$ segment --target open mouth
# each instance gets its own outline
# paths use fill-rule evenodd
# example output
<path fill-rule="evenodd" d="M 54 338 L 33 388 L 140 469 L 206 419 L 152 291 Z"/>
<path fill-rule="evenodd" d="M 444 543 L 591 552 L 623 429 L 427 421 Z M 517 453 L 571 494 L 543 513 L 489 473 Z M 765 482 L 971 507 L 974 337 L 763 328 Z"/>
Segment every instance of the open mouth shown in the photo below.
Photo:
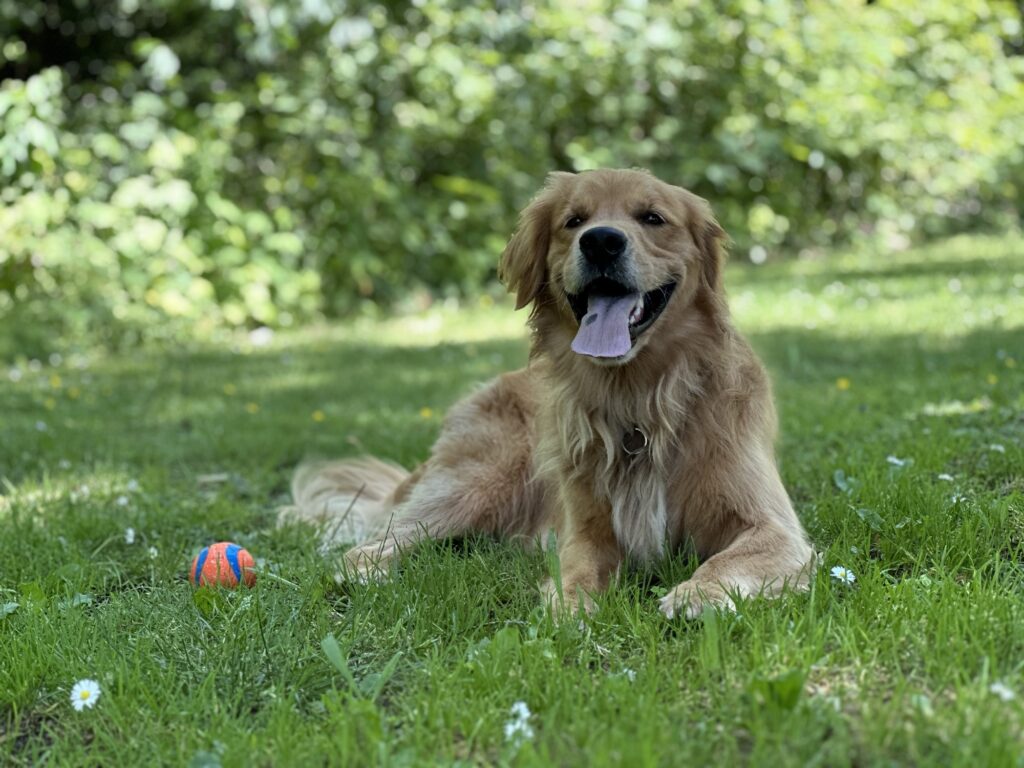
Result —
<path fill-rule="evenodd" d="M 566 295 L 580 328 L 571 348 L 578 353 L 594 357 L 613 358 L 627 354 L 639 336 L 652 326 L 665 308 L 676 286 L 674 281 L 642 294 L 608 278 L 602 277 L 589 283 L 580 293 Z"/>

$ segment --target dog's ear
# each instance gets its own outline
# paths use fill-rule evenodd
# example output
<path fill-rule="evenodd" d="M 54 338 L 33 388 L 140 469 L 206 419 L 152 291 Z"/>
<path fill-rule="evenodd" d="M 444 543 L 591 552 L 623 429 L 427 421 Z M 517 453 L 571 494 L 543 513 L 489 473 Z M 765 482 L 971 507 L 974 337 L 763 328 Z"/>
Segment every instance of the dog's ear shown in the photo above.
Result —
<path fill-rule="evenodd" d="M 716 295 L 722 293 L 722 272 L 725 261 L 725 244 L 727 240 L 727 235 L 711 214 L 708 207 L 708 216 L 703 222 L 699 224 L 695 239 L 701 254 L 702 268 L 702 277 L 705 283 Z"/>
<path fill-rule="evenodd" d="M 702 198 L 679 187 L 685 205 L 689 212 L 690 232 L 699 252 L 702 284 L 716 295 L 722 294 L 722 272 L 725 260 L 725 245 L 728 239 L 726 233 L 716 220 L 708 202 Z"/>
<path fill-rule="evenodd" d="M 552 219 L 554 208 L 563 193 L 563 186 L 574 174 L 556 172 L 549 175 L 542 190 L 520 214 L 516 230 L 502 254 L 499 266 L 499 277 L 516 296 L 516 310 L 521 309 L 536 299 L 547 281 L 547 266 L 546 261 L 550 243 Z"/>

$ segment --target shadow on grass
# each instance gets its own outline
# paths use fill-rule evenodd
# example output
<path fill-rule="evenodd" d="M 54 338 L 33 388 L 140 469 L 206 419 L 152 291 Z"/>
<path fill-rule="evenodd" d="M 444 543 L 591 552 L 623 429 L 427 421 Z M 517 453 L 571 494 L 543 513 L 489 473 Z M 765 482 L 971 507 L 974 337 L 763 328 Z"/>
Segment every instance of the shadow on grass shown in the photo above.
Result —
<path fill-rule="evenodd" d="M 748 287 L 773 283 L 789 282 L 806 288 L 807 283 L 822 287 L 831 283 L 866 280 L 894 280 L 910 278 L 938 278 L 960 276 L 1004 276 L 1009 278 L 1024 271 L 1020 263 L 1010 259 L 992 259 L 984 257 L 911 261 L 898 261 L 880 268 L 874 261 L 862 269 L 848 269 L 836 268 L 796 275 L 785 265 L 780 268 L 740 265 L 737 270 L 737 284 Z"/>
<path fill-rule="evenodd" d="M 0 453 L 0 474 L 16 485 L 22 477 L 55 467 L 61 460 L 75 465 L 104 463 L 144 469 L 151 465 L 192 473 L 238 470 L 250 474 L 280 472 L 308 455 L 333 456 L 370 452 L 410 465 L 425 458 L 447 407 L 483 380 L 526 363 L 525 342 L 505 341 L 404 348 L 345 342 L 333 346 L 293 344 L 284 348 L 241 354 L 204 351 L 118 358 L 91 371 L 66 374 L 61 391 L 49 391 L 44 380 L 0 385 L 0 403 L 9 423 Z M 995 405 L 1011 405 L 1021 389 L 1021 373 L 1002 367 L 1001 355 L 1020 346 L 1018 331 L 991 329 L 952 339 L 908 334 L 852 339 L 799 328 L 749 335 L 771 371 L 782 420 L 785 454 L 798 444 L 812 453 L 817 442 L 835 434 L 867 436 L 931 403 L 987 397 Z M 851 382 L 846 392 L 835 387 L 841 377 Z M 71 386 L 81 393 L 74 401 L 66 396 Z"/>
<path fill-rule="evenodd" d="M 347 342 L 331 347 L 299 344 L 242 354 L 204 350 L 114 358 L 87 371 L 63 371 L 59 390 L 50 386 L 48 371 L 16 384 L 0 382 L 0 412 L 5 413 L 5 438 L 0 446 L 0 476 L 16 485 L 23 477 L 56 470 L 62 462 L 76 467 L 100 464 L 126 465 L 138 471 L 155 466 L 192 473 L 236 470 L 255 475 L 293 465 L 306 455 L 330 455 L 372 452 L 410 465 L 424 458 L 447 407 L 476 383 L 526 363 L 524 343 L 504 341 L 402 348 Z"/>
<path fill-rule="evenodd" d="M 824 276 L 830 281 L 836 280 L 841 281 L 859 279 L 877 279 L 881 280 L 898 278 L 939 277 L 949 277 L 967 275 L 1011 276 L 1022 271 L 1021 265 L 1010 260 L 993 261 L 986 258 L 980 257 L 971 259 L 951 260 L 934 260 L 918 262 L 901 262 L 886 268 L 871 268 L 860 270 L 843 270 L 831 272 Z"/>

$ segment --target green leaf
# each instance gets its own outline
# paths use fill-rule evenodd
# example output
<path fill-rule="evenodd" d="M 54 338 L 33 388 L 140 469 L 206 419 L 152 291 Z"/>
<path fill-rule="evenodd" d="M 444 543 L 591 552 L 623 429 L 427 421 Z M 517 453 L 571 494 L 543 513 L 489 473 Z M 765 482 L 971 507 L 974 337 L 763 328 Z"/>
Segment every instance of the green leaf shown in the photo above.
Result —
<path fill-rule="evenodd" d="M 393 676 L 402 655 L 401 652 L 396 652 L 380 672 L 371 673 L 359 681 L 358 688 L 370 701 L 375 701 Z"/>
<path fill-rule="evenodd" d="M 21 585 L 19 589 L 21 595 L 26 601 L 36 603 L 46 603 L 46 594 L 37 582 L 29 582 Z"/>
<path fill-rule="evenodd" d="M 795 708 L 800 698 L 806 677 L 804 670 L 795 669 L 773 678 L 763 678 L 755 679 L 750 685 L 749 690 L 757 704 L 774 710 L 789 711 Z"/>
<path fill-rule="evenodd" d="M 701 615 L 703 627 L 699 648 L 699 654 L 702 666 L 709 670 L 718 670 L 722 669 L 723 640 L 719 616 L 717 610 L 710 606 L 705 608 Z"/>
<path fill-rule="evenodd" d="M 841 469 L 836 469 L 833 475 L 833 480 L 837 488 L 845 493 L 849 494 L 853 492 L 858 482 L 855 478 L 846 476 L 845 472 Z"/>
<path fill-rule="evenodd" d="M 193 601 L 200 613 L 206 618 L 210 618 L 227 605 L 226 599 L 219 589 L 206 586 L 200 586 L 193 594 Z"/>
<path fill-rule="evenodd" d="M 869 525 L 875 531 L 881 530 L 884 523 L 883 518 L 874 510 L 867 508 L 856 508 L 855 512 L 859 518 Z"/>
<path fill-rule="evenodd" d="M 201 750 L 194 754 L 188 764 L 189 768 L 221 768 L 222 763 L 220 756 L 213 752 Z"/>
<path fill-rule="evenodd" d="M 321 647 L 329 662 L 342 674 L 352 691 L 357 691 L 359 688 L 350 668 L 337 640 L 333 634 L 328 634 L 321 642 Z"/>

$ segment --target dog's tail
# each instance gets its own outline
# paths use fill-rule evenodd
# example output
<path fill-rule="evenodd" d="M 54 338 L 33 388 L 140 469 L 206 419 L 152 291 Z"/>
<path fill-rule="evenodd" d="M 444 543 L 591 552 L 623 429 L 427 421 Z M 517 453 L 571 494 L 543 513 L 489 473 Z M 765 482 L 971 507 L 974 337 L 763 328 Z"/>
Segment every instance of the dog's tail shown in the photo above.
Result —
<path fill-rule="evenodd" d="M 324 547 L 363 542 L 387 527 L 392 512 L 394 491 L 410 476 L 406 470 L 394 464 L 370 457 L 304 464 L 297 469 L 292 482 L 293 505 L 282 510 L 278 518 L 278 525 L 296 521 L 312 523 L 321 527 L 321 540 Z"/>

